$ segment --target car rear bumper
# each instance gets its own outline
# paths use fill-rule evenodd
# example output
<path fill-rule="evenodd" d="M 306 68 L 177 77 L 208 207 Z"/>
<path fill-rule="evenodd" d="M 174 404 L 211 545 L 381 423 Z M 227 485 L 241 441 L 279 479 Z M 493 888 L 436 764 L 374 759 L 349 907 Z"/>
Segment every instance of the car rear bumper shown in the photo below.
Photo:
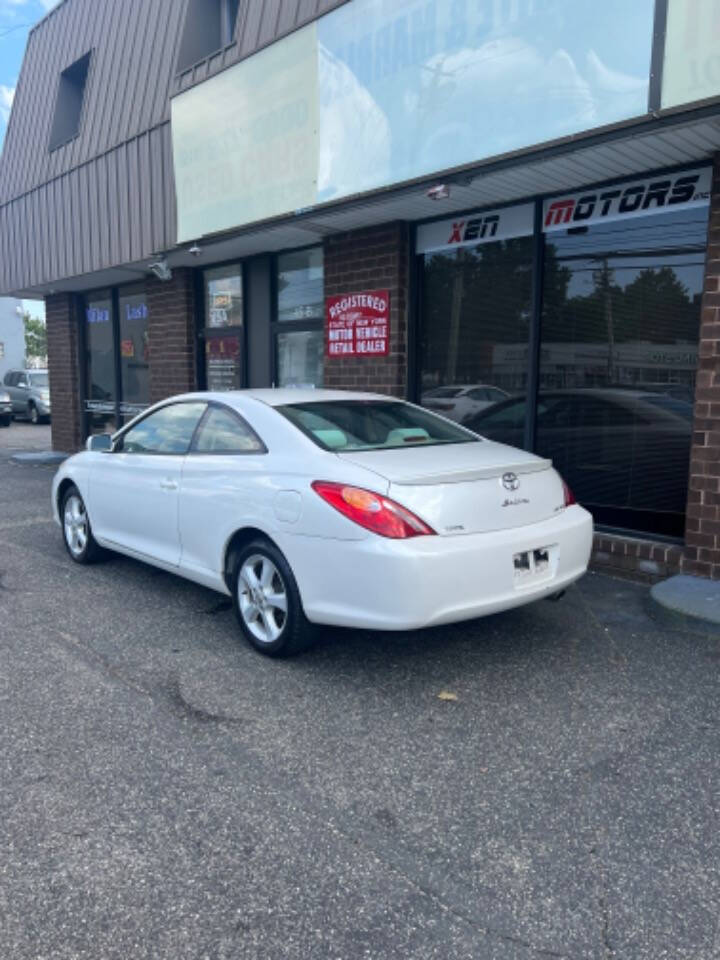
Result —
<path fill-rule="evenodd" d="M 419 537 L 401 541 L 372 536 L 360 541 L 341 541 L 301 536 L 284 536 L 280 545 L 294 570 L 308 619 L 317 623 L 382 630 L 405 630 L 475 618 L 519 606 L 557 593 L 582 576 L 587 569 L 592 545 L 592 517 L 581 506 L 573 505 L 547 521 L 508 530 L 452 537 Z M 550 547 L 548 564 L 532 573 L 515 572 L 514 556 Z"/>

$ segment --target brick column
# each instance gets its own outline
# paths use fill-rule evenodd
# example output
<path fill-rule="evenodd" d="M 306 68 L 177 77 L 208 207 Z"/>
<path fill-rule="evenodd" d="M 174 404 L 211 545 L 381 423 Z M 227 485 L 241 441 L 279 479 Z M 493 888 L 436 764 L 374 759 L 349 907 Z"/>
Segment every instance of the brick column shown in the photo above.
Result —
<path fill-rule="evenodd" d="M 410 256 L 407 226 L 403 223 L 394 223 L 331 236 L 325 240 L 324 257 L 325 295 L 329 296 L 375 289 L 388 289 L 390 293 L 390 351 L 387 357 L 344 357 L 325 358 L 324 387 L 378 392 L 405 397 L 407 381 L 407 352 L 409 261 Z"/>
<path fill-rule="evenodd" d="M 682 566 L 684 572 L 720 580 L 720 154 L 716 154 L 714 163 L 704 290 L 702 305 L 697 381 L 696 388 L 684 554 Z"/>
<path fill-rule="evenodd" d="M 45 301 L 49 381 L 52 407 L 51 426 L 52 446 L 54 450 L 73 453 L 82 447 L 84 436 L 80 398 L 80 375 L 79 330 L 74 297 L 69 294 L 54 294 L 46 297 Z"/>
<path fill-rule="evenodd" d="M 195 298 L 194 275 L 192 269 L 176 268 L 170 281 L 161 281 L 154 277 L 148 277 L 146 283 L 150 376 L 150 399 L 153 403 L 172 395 L 195 390 L 197 386 L 195 356 L 196 345 Z"/>

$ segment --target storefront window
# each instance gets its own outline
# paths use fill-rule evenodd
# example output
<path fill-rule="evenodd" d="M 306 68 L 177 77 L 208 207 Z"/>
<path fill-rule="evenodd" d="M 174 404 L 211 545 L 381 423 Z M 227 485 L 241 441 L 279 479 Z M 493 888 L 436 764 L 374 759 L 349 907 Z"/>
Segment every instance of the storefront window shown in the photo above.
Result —
<path fill-rule="evenodd" d="M 321 386 L 323 375 L 323 354 L 324 342 L 322 330 L 278 333 L 277 339 L 278 359 L 278 381 L 281 386 Z"/>
<path fill-rule="evenodd" d="M 243 293 L 242 264 L 237 263 L 204 271 L 206 325 L 205 331 L 206 382 L 208 390 L 221 391 L 240 389 L 243 385 Z"/>
<path fill-rule="evenodd" d="M 532 237 L 521 237 L 427 254 L 424 258 L 422 297 L 422 331 L 421 404 L 459 423 L 471 425 L 479 415 L 511 396 L 525 393 L 527 380 L 532 278 Z M 492 436 L 493 428 L 483 428 L 483 432 Z"/>
<path fill-rule="evenodd" d="M 277 260 L 277 323 L 276 327 L 277 381 L 280 386 L 320 387 L 323 383 L 324 322 L 324 269 L 322 248 L 316 247 L 280 255 Z"/>
<path fill-rule="evenodd" d="M 422 255 L 421 403 L 487 437 L 521 448 L 534 431 L 534 451 L 550 458 L 600 526 L 662 537 L 682 537 L 684 532 L 708 217 L 706 172 L 698 170 L 680 176 L 670 202 L 663 202 L 673 181 L 661 179 L 609 187 L 600 207 L 593 193 L 545 201 L 543 235 L 518 237 L 476 245 L 473 240 L 486 229 L 513 230 L 518 207 L 421 225 L 417 246 Z M 535 321 L 531 309 L 533 244 L 543 245 L 542 315 Z M 539 365 L 531 370 L 530 346 L 533 323 L 538 321 Z M 538 397 L 528 395 L 529 375 L 537 375 Z"/>
<path fill-rule="evenodd" d="M 323 320 L 323 252 L 321 247 L 286 253 L 278 257 L 278 321 L 299 321 L 311 319 Z"/>
<path fill-rule="evenodd" d="M 88 432 L 97 433 L 115 429 L 116 401 L 114 330 L 112 300 L 111 292 L 106 290 L 97 292 L 86 299 L 83 321 L 85 330 L 86 368 L 86 394 L 84 405 L 88 420 Z"/>
<path fill-rule="evenodd" d="M 128 420 L 141 412 L 149 403 L 150 394 L 149 375 L 148 328 L 147 324 L 148 313 L 144 288 L 141 284 L 134 287 L 121 289 L 118 302 L 119 314 L 120 373 L 121 377 L 120 412 L 123 419 Z"/>
<path fill-rule="evenodd" d="M 545 256 L 544 305 L 542 322 L 537 451 L 552 458 L 580 501 L 592 511 L 597 523 L 659 535 L 683 536 L 708 215 L 704 207 L 561 231 L 548 237 Z"/>

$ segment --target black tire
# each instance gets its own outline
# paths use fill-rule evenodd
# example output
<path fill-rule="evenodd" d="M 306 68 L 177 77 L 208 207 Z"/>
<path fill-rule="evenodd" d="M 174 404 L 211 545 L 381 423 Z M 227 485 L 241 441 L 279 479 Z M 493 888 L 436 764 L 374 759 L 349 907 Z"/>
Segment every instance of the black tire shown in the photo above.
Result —
<path fill-rule="evenodd" d="M 1 418 L 0 419 L 0 426 L 5 427 L 10 427 L 11 422 L 12 418 L 10 414 Z"/>
<path fill-rule="evenodd" d="M 73 561 L 80 564 L 89 564 L 94 562 L 102 556 L 103 551 L 94 539 L 83 499 L 78 489 L 73 485 L 66 490 L 61 500 L 60 515 L 65 546 Z M 73 537 L 69 527 L 68 510 L 71 516 L 76 516 L 78 521 L 75 531 L 83 535 Z M 79 505 L 80 511 L 73 511 L 73 499 Z"/>
<path fill-rule="evenodd" d="M 40 424 L 40 418 L 35 404 L 31 402 L 28 406 L 28 416 L 31 422 L 35 425 Z"/>
<path fill-rule="evenodd" d="M 315 630 L 305 616 L 298 588 L 292 570 L 280 550 L 267 539 L 259 538 L 246 544 L 236 552 L 231 565 L 231 582 L 234 607 L 240 628 L 245 638 L 256 650 L 270 657 L 288 657 L 306 650 L 315 640 Z M 268 598 L 283 596 L 285 603 L 285 616 L 281 607 L 271 602 Z M 263 573 L 272 575 L 264 587 L 261 582 Z M 255 574 L 256 586 L 251 586 L 252 578 L 248 579 L 248 572 Z"/>

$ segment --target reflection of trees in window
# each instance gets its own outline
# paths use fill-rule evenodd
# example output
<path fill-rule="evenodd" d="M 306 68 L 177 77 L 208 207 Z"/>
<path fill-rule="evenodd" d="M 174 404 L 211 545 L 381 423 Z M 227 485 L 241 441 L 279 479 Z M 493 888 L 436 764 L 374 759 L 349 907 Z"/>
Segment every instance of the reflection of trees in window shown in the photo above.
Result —
<path fill-rule="evenodd" d="M 425 263 L 423 345 L 425 372 L 439 382 L 478 382 L 490 378 L 493 364 L 493 348 L 499 343 L 527 345 L 530 319 L 532 238 L 524 237 L 427 257 Z"/>
<path fill-rule="evenodd" d="M 611 257 L 596 257 L 583 262 L 582 270 L 592 270 L 593 291 L 585 296 L 563 297 L 562 292 L 553 303 L 546 293 L 543 320 L 543 339 L 547 341 L 616 342 L 644 340 L 655 343 L 696 342 L 698 337 L 699 298 L 692 295 L 671 265 L 627 269 Z M 574 269 L 563 267 L 568 276 L 572 275 Z"/>

